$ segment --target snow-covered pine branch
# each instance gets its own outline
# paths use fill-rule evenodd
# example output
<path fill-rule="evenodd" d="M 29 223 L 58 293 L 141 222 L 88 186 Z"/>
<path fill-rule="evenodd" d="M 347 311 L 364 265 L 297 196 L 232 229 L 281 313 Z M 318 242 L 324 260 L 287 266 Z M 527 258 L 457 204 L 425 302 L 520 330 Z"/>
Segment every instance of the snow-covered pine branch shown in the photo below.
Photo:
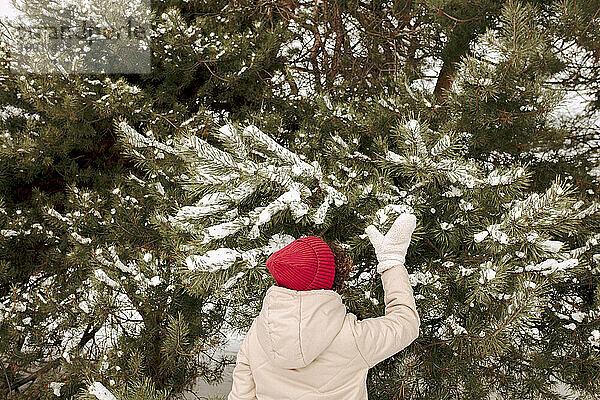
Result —
<path fill-rule="evenodd" d="M 200 237 L 202 245 L 209 245 L 214 241 L 225 240 L 244 231 L 245 238 L 251 240 L 259 238 L 262 227 L 283 211 L 289 210 L 296 221 L 306 217 L 316 226 L 323 224 L 332 204 L 339 207 L 348 202 L 347 196 L 334 187 L 339 184 L 337 176 L 331 173 L 325 177 L 317 161 L 306 162 L 303 158 L 282 146 L 255 126 L 247 126 L 240 134 L 236 125 L 227 124 L 211 134 L 225 143 L 222 148 L 218 148 L 199 137 L 192 134 L 175 139 L 170 152 L 182 160 L 184 167 L 192 177 L 181 181 L 181 188 L 190 191 L 208 190 L 199 200 L 191 204 L 180 204 L 174 215 L 155 214 L 157 222 L 170 224 L 176 229 L 184 230 Z M 256 252 L 246 249 L 220 247 L 201 254 L 189 254 L 185 260 L 189 270 L 212 272 L 230 267 L 239 259 L 245 260 L 248 266 L 255 265 Z M 282 194 L 266 200 L 264 205 L 258 205 L 244 215 L 240 215 L 238 205 L 253 195 L 266 183 L 282 189 Z M 119 127 L 127 136 L 128 143 L 137 146 L 153 146 L 157 148 L 165 148 L 162 144 L 145 138 L 124 122 Z M 324 197 L 318 205 L 312 206 L 307 200 L 314 195 L 316 188 L 312 189 L 307 185 L 313 185 L 316 178 Z M 248 157 L 250 151 L 259 151 L 271 157 L 257 163 Z M 193 253 L 196 246 L 180 246 L 180 251 Z M 235 180 L 236 184 L 232 189 L 229 180 Z M 157 159 L 158 165 L 163 160 Z"/>
<path fill-rule="evenodd" d="M 396 168 L 407 174 L 416 174 L 424 179 L 434 178 L 440 181 L 448 180 L 452 183 L 468 189 L 478 188 L 483 189 L 487 186 L 512 185 L 523 179 L 527 179 L 530 174 L 519 162 L 507 168 L 498 167 L 486 174 L 484 166 L 472 159 L 457 156 L 456 151 L 458 147 L 458 135 L 440 134 L 433 131 L 415 120 L 408 120 L 396 126 L 394 132 L 397 140 L 389 144 L 385 152 L 385 160 L 384 167 Z M 389 149 L 394 145 L 394 150 Z"/>

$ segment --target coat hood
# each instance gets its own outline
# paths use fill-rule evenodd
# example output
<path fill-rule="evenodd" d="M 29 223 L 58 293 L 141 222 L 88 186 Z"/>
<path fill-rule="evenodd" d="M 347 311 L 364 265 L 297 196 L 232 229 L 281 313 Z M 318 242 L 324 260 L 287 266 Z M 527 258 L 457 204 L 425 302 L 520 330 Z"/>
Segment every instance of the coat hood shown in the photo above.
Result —
<path fill-rule="evenodd" d="M 329 346 L 342 327 L 346 313 L 346 309 L 339 294 L 332 290 L 316 290 L 298 291 L 284 287 L 276 286 L 271 286 L 266 293 L 260 313 L 256 319 L 256 330 L 258 341 L 270 360 L 278 367 L 292 369 L 305 367 Z"/>

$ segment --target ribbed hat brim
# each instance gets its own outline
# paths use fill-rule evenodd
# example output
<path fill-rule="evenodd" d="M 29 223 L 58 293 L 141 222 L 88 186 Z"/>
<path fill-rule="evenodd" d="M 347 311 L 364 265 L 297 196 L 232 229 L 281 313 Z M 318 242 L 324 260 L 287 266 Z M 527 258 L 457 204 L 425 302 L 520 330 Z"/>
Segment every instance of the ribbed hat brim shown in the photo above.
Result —
<path fill-rule="evenodd" d="M 296 290 L 305 290 L 330 289 L 334 280 L 335 270 L 335 262 L 333 254 L 329 246 L 318 237 L 310 236 L 298 239 L 271 255 L 267 261 L 267 267 L 270 272 L 276 281 L 278 285 L 290 288 Z"/>

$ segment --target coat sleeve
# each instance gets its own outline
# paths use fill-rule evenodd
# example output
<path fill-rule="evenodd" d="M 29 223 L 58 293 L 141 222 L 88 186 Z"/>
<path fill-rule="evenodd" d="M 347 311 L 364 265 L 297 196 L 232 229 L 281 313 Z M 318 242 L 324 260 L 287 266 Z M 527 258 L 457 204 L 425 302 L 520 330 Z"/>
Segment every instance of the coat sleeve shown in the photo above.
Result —
<path fill-rule="evenodd" d="M 247 334 L 240 346 L 237 356 L 236 365 L 233 371 L 232 380 L 232 388 L 226 400 L 258 400 L 256 396 L 256 387 L 248 359 L 248 334 Z"/>
<path fill-rule="evenodd" d="M 419 336 L 420 321 L 407 271 L 404 265 L 399 264 L 383 272 L 381 276 L 384 291 L 385 309 L 385 316 L 357 320 L 355 316 L 352 320 L 351 326 L 358 349 L 369 368 L 371 368 L 380 362 L 395 354 L 409 345 Z"/>

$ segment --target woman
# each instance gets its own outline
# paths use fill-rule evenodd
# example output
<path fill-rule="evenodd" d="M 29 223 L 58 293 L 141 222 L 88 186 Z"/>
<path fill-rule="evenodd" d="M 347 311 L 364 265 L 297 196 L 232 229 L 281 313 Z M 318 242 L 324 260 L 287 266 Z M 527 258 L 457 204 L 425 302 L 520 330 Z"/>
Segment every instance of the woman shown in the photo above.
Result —
<path fill-rule="evenodd" d="M 385 316 L 360 320 L 352 313 L 347 313 L 339 294 L 331 289 L 335 273 L 334 253 L 325 242 L 314 236 L 301 238 L 272 254 L 267 261 L 267 267 L 277 283 L 267 290 L 260 313 L 254 320 L 240 347 L 233 373 L 233 385 L 227 400 L 256 399 L 261 400 L 325 400 L 367 400 L 366 380 L 369 369 L 411 344 L 419 335 L 420 320 L 404 263 L 407 249 L 416 225 L 415 215 L 401 214 L 384 237 L 372 224 L 365 231 L 375 249 L 378 262 L 377 271 L 381 276 L 384 292 Z"/>

